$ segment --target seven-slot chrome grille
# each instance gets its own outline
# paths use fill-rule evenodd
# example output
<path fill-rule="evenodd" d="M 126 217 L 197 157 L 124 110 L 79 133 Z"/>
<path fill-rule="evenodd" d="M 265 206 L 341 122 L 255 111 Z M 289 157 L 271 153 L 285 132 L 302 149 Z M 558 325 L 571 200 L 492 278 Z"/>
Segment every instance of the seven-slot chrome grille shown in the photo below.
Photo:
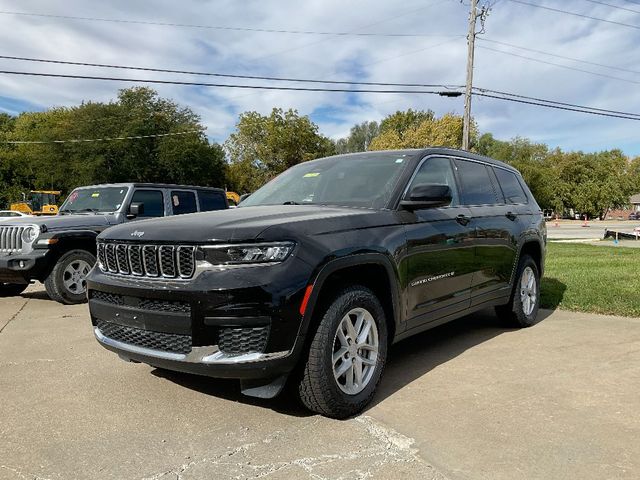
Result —
<path fill-rule="evenodd" d="M 3 227 L 0 227 L 0 253 L 20 252 L 22 249 L 22 234 L 27 227 L 25 226 L 7 226 Z"/>
<path fill-rule="evenodd" d="M 154 245 L 144 244 L 135 244 L 104 242 L 99 242 L 97 246 L 99 266 L 103 271 L 116 274 L 155 278 L 165 278 L 188 279 L 195 274 L 195 246 Z"/>

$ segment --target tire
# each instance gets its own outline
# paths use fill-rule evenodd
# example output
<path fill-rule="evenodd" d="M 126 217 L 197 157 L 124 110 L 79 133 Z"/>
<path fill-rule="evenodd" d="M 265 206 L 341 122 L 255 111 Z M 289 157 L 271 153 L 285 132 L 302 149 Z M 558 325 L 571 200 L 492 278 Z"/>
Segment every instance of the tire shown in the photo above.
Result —
<path fill-rule="evenodd" d="M 0 283 L 0 297 L 10 297 L 17 296 L 24 292 L 24 290 L 30 285 L 26 284 Z"/>
<path fill-rule="evenodd" d="M 540 277 L 538 268 L 533 258 L 528 255 L 524 255 L 519 262 L 516 278 L 510 300 L 508 304 L 501 306 L 495 308 L 497 316 L 515 327 L 529 327 L 535 324 L 540 303 Z"/>
<path fill-rule="evenodd" d="M 312 339 L 308 355 L 298 390 L 298 394 L 303 404 L 310 410 L 331 418 L 342 419 L 352 416 L 359 412 L 371 401 L 382 374 L 387 356 L 387 327 L 384 311 L 378 299 L 369 289 L 361 286 L 352 286 L 337 294 L 324 314 Z M 367 327 L 368 334 L 361 344 L 371 345 L 365 349 L 358 349 L 350 340 L 359 326 L 362 334 Z M 338 351 L 342 352 L 333 363 L 333 357 Z M 357 381 L 355 374 L 359 370 L 361 382 Z M 346 321 L 350 323 L 354 330 L 349 331 Z M 377 344 L 377 354 L 370 346 Z M 374 365 L 361 362 L 363 358 Z M 339 376 L 340 370 L 348 369 Z"/>
<path fill-rule="evenodd" d="M 86 276 L 96 263 L 96 259 L 94 255 L 85 250 L 71 250 L 60 257 L 51 272 L 45 280 L 44 284 L 47 292 L 51 299 L 67 305 L 84 303 L 87 301 L 86 296 Z"/>

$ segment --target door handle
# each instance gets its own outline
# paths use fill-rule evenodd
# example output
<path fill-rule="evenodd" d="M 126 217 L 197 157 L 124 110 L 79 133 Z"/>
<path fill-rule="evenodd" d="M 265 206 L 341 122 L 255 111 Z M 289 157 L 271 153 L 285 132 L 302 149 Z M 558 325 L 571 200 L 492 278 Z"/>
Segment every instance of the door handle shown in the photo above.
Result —
<path fill-rule="evenodd" d="M 517 218 L 517 214 L 513 212 L 510 211 L 505 214 L 505 215 L 507 218 L 513 221 Z"/>
<path fill-rule="evenodd" d="M 471 220 L 471 217 L 461 214 L 456 217 L 456 221 L 460 224 L 464 226 L 468 225 Z"/>

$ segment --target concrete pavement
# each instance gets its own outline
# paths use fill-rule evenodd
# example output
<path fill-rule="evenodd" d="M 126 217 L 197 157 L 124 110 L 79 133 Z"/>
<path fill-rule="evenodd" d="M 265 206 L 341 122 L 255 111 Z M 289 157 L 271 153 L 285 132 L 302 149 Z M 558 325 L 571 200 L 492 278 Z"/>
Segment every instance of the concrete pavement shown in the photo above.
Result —
<path fill-rule="evenodd" d="M 45 479 L 92 478 L 106 479 L 285 478 L 355 479 L 362 478 L 457 479 L 634 479 L 640 477 L 640 320 L 561 312 L 545 312 L 543 321 L 528 330 L 503 329 L 490 314 L 474 315 L 393 346 L 390 360 L 373 405 L 361 416 L 345 421 L 329 420 L 306 412 L 290 399 L 254 400 L 241 396 L 237 383 L 160 371 L 144 365 L 126 364 L 99 346 L 93 338 L 85 306 L 62 306 L 47 299 L 41 288 L 35 287 L 21 297 L 0 300 L 0 479 L 40 478 Z"/>

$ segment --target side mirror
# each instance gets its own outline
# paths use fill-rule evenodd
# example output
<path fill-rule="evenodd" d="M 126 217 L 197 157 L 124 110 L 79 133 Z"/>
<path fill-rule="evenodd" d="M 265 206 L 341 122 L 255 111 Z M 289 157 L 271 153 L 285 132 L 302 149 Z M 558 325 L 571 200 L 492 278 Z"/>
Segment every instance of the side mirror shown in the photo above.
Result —
<path fill-rule="evenodd" d="M 411 211 L 430 208 L 435 208 L 450 205 L 452 198 L 452 194 L 449 186 L 440 184 L 419 184 L 412 188 L 400 203 L 401 207 L 406 210 Z"/>
<path fill-rule="evenodd" d="M 140 202 L 141 203 L 132 203 L 129 208 L 129 210 L 127 216 L 128 219 L 132 219 L 144 214 L 144 203 Z"/>
<path fill-rule="evenodd" d="M 238 205 L 252 194 L 250 193 L 247 193 L 240 195 Z"/>

